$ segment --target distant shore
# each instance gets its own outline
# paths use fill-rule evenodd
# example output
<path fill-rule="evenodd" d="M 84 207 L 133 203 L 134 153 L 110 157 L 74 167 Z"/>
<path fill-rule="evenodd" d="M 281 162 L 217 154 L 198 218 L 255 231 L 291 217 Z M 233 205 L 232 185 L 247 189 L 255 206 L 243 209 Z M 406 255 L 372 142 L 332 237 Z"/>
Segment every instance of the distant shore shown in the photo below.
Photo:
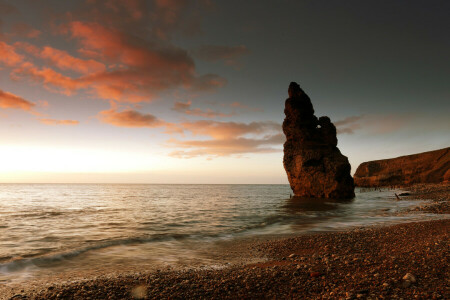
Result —
<path fill-rule="evenodd" d="M 233 266 L 219 270 L 205 269 L 199 270 L 195 269 L 178 271 L 169 270 L 128 275 L 91 279 L 65 284 L 55 282 L 36 290 L 18 290 L 5 299 L 162 299 L 209 298 L 286 298 L 309 299 L 323 298 L 338 299 L 373 299 L 400 297 L 406 299 L 431 299 L 450 298 L 448 283 L 449 274 L 448 265 L 450 219 L 439 220 L 409 223 L 383 227 L 371 227 L 335 233 L 315 234 L 248 244 L 243 256 L 256 255 L 265 258 L 264 262 Z M 417 211 L 444 214 L 449 214 L 450 184 L 425 184 L 408 187 L 409 195 L 400 196 L 400 199 L 427 199 L 433 202 L 415 208 L 411 213 Z"/>

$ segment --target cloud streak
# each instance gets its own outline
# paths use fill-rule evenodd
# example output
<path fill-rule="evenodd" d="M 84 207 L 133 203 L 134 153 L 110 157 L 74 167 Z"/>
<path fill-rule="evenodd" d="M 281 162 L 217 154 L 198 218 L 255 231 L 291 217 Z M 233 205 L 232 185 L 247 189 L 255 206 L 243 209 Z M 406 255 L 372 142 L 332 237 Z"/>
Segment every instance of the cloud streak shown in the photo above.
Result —
<path fill-rule="evenodd" d="M 79 121 L 75 120 L 65 120 L 47 119 L 39 119 L 39 121 L 43 124 L 52 126 L 61 125 L 70 125 L 68 126 L 78 125 L 79 123 Z"/>
<path fill-rule="evenodd" d="M 0 108 L 7 109 L 18 109 L 26 111 L 31 111 L 35 104 L 18 96 L 11 93 L 0 90 Z"/>
<path fill-rule="evenodd" d="M 122 111 L 117 111 L 114 107 L 109 110 L 101 111 L 98 116 L 101 121 L 105 123 L 119 127 L 133 127 L 137 128 L 141 127 L 153 128 L 162 127 L 168 124 L 151 114 L 144 114 L 134 110 L 129 109 Z"/>
<path fill-rule="evenodd" d="M 236 113 L 231 113 L 229 114 L 223 113 L 209 109 L 191 108 L 192 103 L 193 102 L 190 101 L 186 102 L 175 102 L 173 108 L 172 106 L 172 110 L 189 115 L 196 116 L 198 116 L 208 118 L 214 118 L 229 117 L 235 114 Z"/>
<path fill-rule="evenodd" d="M 201 136 L 208 137 L 208 139 L 199 139 L 181 140 L 173 138 L 166 143 L 170 147 L 181 148 L 170 153 L 171 156 L 181 158 L 191 158 L 201 156 L 205 156 L 209 158 L 224 156 L 239 155 L 250 153 L 266 153 L 280 151 L 275 147 L 282 144 L 284 140 L 284 136 L 281 132 L 281 125 L 274 122 L 253 122 L 249 123 L 227 122 L 221 122 L 204 120 L 193 122 L 185 122 L 180 124 L 180 128 L 185 132 L 189 132 L 195 136 Z"/>
<path fill-rule="evenodd" d="M 368 132 L 372 134 L 387 134 L 401 129 L 408 125 L 412 121 L 412 116 L 406 115 L 397 115 L 390 114 L 386 115 L 364 115 L 354 116 L 348 117 L 342 120 L 337 121 L 334 123 L 337 128 L 337 134 L 353 134 L 359 130 Z"/>
<path fill-rule="evenodd" d="M 212 62 L 219 61 L 223 61 L 227 65 L 237 67 L 239 66 L 239 58 L 250 53 L 246 46 L 242 45 L 236 46 L 212 45 L 203 46 L 195 52 L 198 57 L 203 60 Z"/>
<path fill-rule="evenodd" d="M 175 139 L 168 140 L 168 145 L 172 147 L 182 148 L 187 150 L 179 150 L 171 152 L 169 155 L 177 158 L 192 158 L 201 156 L 205 156 L 209 158 L 240 155 L 252 153 L 271 153 L 280 151 L 281 150 L 273 147 L 280 145 L 284 142 L 284 135 L 280 134 L 270 136 L 261 138 L 232 138 L 213 140 L 207 140 L 203 141 L 199 140 L 180 141 Z"/>

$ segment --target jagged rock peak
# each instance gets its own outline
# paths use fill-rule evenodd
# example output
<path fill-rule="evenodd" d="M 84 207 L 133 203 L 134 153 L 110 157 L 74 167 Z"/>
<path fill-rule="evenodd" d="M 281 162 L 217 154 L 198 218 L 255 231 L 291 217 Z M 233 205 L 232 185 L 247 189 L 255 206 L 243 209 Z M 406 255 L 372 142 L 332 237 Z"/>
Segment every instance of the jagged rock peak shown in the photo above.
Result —
<path fill-rule="evenodd" d="M 342 155 L 337 146 L 336 128 L 327 116 L 317 118 L 314 114 L 314 110 L 310 99 L 297 82 L 291 82 L 288 91 L 289 97 L 285 103 L 285 119 L 283 123 L 283 131 L 287 137 L 284 146 L 284 157 L 283 162 L 292 189 L 296 196 L 324 198 L 354 198 L 354 183 L 350 173 L 351 168 L 346 156 Z"/>

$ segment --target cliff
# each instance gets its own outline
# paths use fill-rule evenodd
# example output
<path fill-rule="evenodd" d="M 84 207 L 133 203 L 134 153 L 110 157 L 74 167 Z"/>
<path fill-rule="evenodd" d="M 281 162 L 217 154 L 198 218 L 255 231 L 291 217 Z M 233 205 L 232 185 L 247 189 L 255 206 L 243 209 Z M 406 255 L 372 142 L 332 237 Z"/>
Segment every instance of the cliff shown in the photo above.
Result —
<path fill-rule="evenodd" d="M 415 183 L 438 183 L 450 180 L 450 147 L 443 149 L 389 159 L 379 160 L 362 163 L 357 169 L 354 175 L 355 185 L 363 187 L 373 187 L 399 185 L 407 185 Z"/>
<path fill-rule="evenodd" d="M 296 196 L 320 198 L 354 198 L 354 184 L 350 172 L 351 167 L 346 156 L 342 155 L 337 146 L 336 128 L 327 116 L 318 118 L 314 115 L 314 110 L 310 99 L 297 83 L 292 82 L 289 87 L 289 97 L 285 103 L 285 119 L 283 123 L 283 130 L 287 139 L 284 145 L 284 154 L 283 163 L 292 189 Z"/>

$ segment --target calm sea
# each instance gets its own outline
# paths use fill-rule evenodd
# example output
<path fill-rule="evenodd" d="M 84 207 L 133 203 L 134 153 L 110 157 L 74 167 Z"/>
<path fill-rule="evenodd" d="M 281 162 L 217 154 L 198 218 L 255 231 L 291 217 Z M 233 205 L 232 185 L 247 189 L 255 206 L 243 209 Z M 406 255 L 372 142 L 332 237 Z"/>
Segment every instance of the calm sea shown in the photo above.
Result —
<path fill-rule="evenodd" d="M 417 203 L 409 201 L 395 201 L 393 190 L 363 192 L 357 189 L 356 198 L 351 201 L 339 203 L 327 200 L 290 199 L 290 189 L 288 185 L 183 185 L 57 184 L 1 184 L 0 189 L 0 284 L 33 278 L 47 274 L 57 275 L 63 272 L 78 274 L 85 272 L 100 274 L 106 270 L 114 270 L 163 266 L 218 265 L 217 256 L 210 255 L 214 246 L 221 242 L 248 238 L 305 233 L 317 231 L 332 231 L 362 226 L 418 219 L 425 216 L 397 214 L 401 210 Z"/>

